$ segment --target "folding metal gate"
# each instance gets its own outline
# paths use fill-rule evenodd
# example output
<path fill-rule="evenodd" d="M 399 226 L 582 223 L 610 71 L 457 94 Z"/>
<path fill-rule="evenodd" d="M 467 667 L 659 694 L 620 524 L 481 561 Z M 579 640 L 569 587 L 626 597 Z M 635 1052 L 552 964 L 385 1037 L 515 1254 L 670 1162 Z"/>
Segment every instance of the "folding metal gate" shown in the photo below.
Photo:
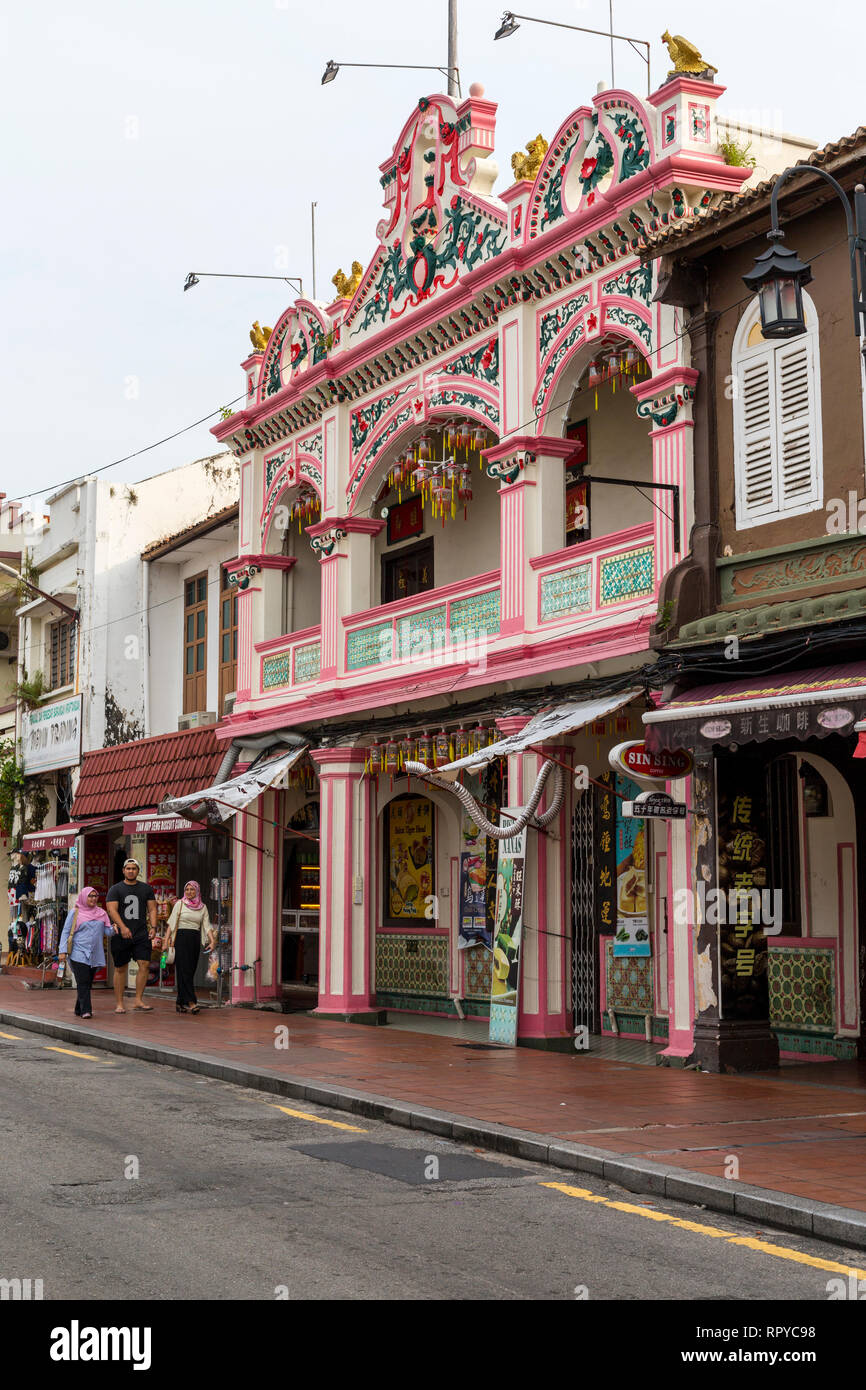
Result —
<path fill-rule="evenodd" d="M 575 1027 L 584 1026 L 592 1033 L 599 1033 L 599 994 L 597 974 L 598 935 L 595 917 L 594 864 L 594 796 L 589 789 L 579 798 L 572 820 L 572 866 L 571 889 L 573 954 L 573 994 Z"/>

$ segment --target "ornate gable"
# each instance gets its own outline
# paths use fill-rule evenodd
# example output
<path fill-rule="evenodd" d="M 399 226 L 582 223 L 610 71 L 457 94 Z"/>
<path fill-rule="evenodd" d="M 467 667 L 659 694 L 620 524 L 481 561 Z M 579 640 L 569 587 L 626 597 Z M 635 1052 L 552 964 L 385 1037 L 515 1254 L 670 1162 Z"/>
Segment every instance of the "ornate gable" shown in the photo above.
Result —
<path fill-rule="evenodd" d="M 498 170 L 491 158 L 496 107 L 475 94 L 458 106 L 444 95 L 422 98 L 403 130 L 391 157 L 381 166 L 387 215 L 376 229 L 380 243 L 347 312 L 343 327 L 346 348 L 406 317 L 504 250 L 507 243 L 507 212 L 501 201 L 488 195 Z"/>

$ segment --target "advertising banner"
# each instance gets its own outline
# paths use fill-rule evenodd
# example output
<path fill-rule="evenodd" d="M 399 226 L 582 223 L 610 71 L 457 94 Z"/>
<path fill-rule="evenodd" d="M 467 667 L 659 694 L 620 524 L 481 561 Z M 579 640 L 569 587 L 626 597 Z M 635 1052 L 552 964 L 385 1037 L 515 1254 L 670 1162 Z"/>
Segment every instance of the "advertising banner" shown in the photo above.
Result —
<path fill-rule="evenodd" d="M 617 797 L 616 844 L 616 914 L 617 928 L 614 940 L 614 957 L 648 957 L 651 953 L 649 927 L 647 878 L 647 852 L 645 820 L 625 818 L 621 813 L 622 800 Z M 616 777 L 617 790 L 630 801 L 640 794 L 640 788 L 629 779 Z"/>
<path fill-rule="evenodd" d="M 496 921 L 493 954 L 489 1037 L 491 1042 L 517 1046 L 520 948 L 522 939 L 526 841 L 526 828 L 517 834 L 498 842 L 498 859 L 496 901 Z M 500 821 L 506 822 L 519 816 L 521 810 L 503 808 Z"/>
<path fill-rule="evenodd" d="M 81 716 L 82 696 L 78 694 L 54 704 L 24 711 L 22 718 L 22 748 L 23 770 L 26 775 L 41 771 L 57 770 L 79 765 L 81 758 Z"/>
<path fill-rule="evenodd" d="M 433 862 L 433 804 L 424 797 L 408 796 L 390 802 L 386 808 L 388 828 L 388 895 L 387 916 L 392 921 L 425 921 L 432 926 L 427 903 L 433 892 L 432 866 Z"/>
<path fill-rule="evenodd" d="M 481 943 L 492 947 L 492 934 L 488 931 L 486 909 L 487 859 L 487 838 L 464 810 L 462 817 L 459 889 L 458 948 L 463 949 L 474 944 Z"/>

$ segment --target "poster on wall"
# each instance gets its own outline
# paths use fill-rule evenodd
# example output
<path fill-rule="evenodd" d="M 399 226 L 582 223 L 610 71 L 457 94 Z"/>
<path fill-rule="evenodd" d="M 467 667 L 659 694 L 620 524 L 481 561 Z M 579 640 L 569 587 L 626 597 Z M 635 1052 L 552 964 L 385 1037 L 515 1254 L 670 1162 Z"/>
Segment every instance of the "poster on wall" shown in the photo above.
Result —
<path fill-rule="evenodd" d="M 646 824 L 644 820 L 623 817 L 619 811 L 624 799 L 632 802 L 642 789 L 629 779 L 617 776 L 616 787 L 621 796 L 617 797 L 616 840 L 616 918 L 617 928 L 614 940 L 614 957 L 649 957 L 651 953 L 648 908 Z"/>
<path fill-rule="evenodd" d="M 391 921 L 425 921 L 433 925 L 429 909 L 429 901 L 433 892 L 433 805 L 424 797 L 408 796 L 390 802 L 386 810 L 388 821 L 388 914 Z"/>
<path fill-rule="evenodd" d="M 488 931 L 486 895 L 487 877 L 487 837 L 464 810 L 461 819 L 461 843 L 459 889 L 458 945 L 460 950 L 479 943 L 492 947 L 492 933 Z"/>
<path fill-rule="evenodd" d="M 491 1042 L 513 1046 L 517 1044 L 520 951 L 522 939 L 526 840 L 526 828 L 518 833 L 498 842 L 498 860 L 496 902 L 496 921 L 493 951 L 489 1036 Z M 520 809 L 502 809 L 501 821 L 513 820 L 520 815 Z"/>

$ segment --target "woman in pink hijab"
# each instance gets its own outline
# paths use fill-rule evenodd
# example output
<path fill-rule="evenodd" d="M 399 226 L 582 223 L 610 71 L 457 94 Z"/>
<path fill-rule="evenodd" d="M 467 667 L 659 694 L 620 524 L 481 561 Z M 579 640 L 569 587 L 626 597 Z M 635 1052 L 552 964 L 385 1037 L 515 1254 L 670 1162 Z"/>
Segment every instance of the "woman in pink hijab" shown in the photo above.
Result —
<path fill-rule="evenodd" d="M 208 910 L 201 898 L 199 884 L 195 881 L 188 881 L 184 889 L 184 896 L 175 903 L 168 921 L 167 946 L 175 948 L 175 966 L 177 986 L 177 1013 L 198 1014 L 199 1008 L 194 987 L 194 977 L 202 946 L 215 949 L 215 933 L 211 925 Z"/>
<path fill-rule="evenodd" d="M 69 911 L 62 932 L 59 948 L 59 958 L 62 963 L 69 957 L 77 988 L 77 999 L 74 1011 L 75 1015 L 87 1019 L 92 1017 L 91 986 L 97 970 L 105 966 L 104 938 L 114 934 L 114 928 L 104 909 L 100 907 L 98 891 L 92 887 L 84 887 L 78 895 L 75 907 Z"/>

